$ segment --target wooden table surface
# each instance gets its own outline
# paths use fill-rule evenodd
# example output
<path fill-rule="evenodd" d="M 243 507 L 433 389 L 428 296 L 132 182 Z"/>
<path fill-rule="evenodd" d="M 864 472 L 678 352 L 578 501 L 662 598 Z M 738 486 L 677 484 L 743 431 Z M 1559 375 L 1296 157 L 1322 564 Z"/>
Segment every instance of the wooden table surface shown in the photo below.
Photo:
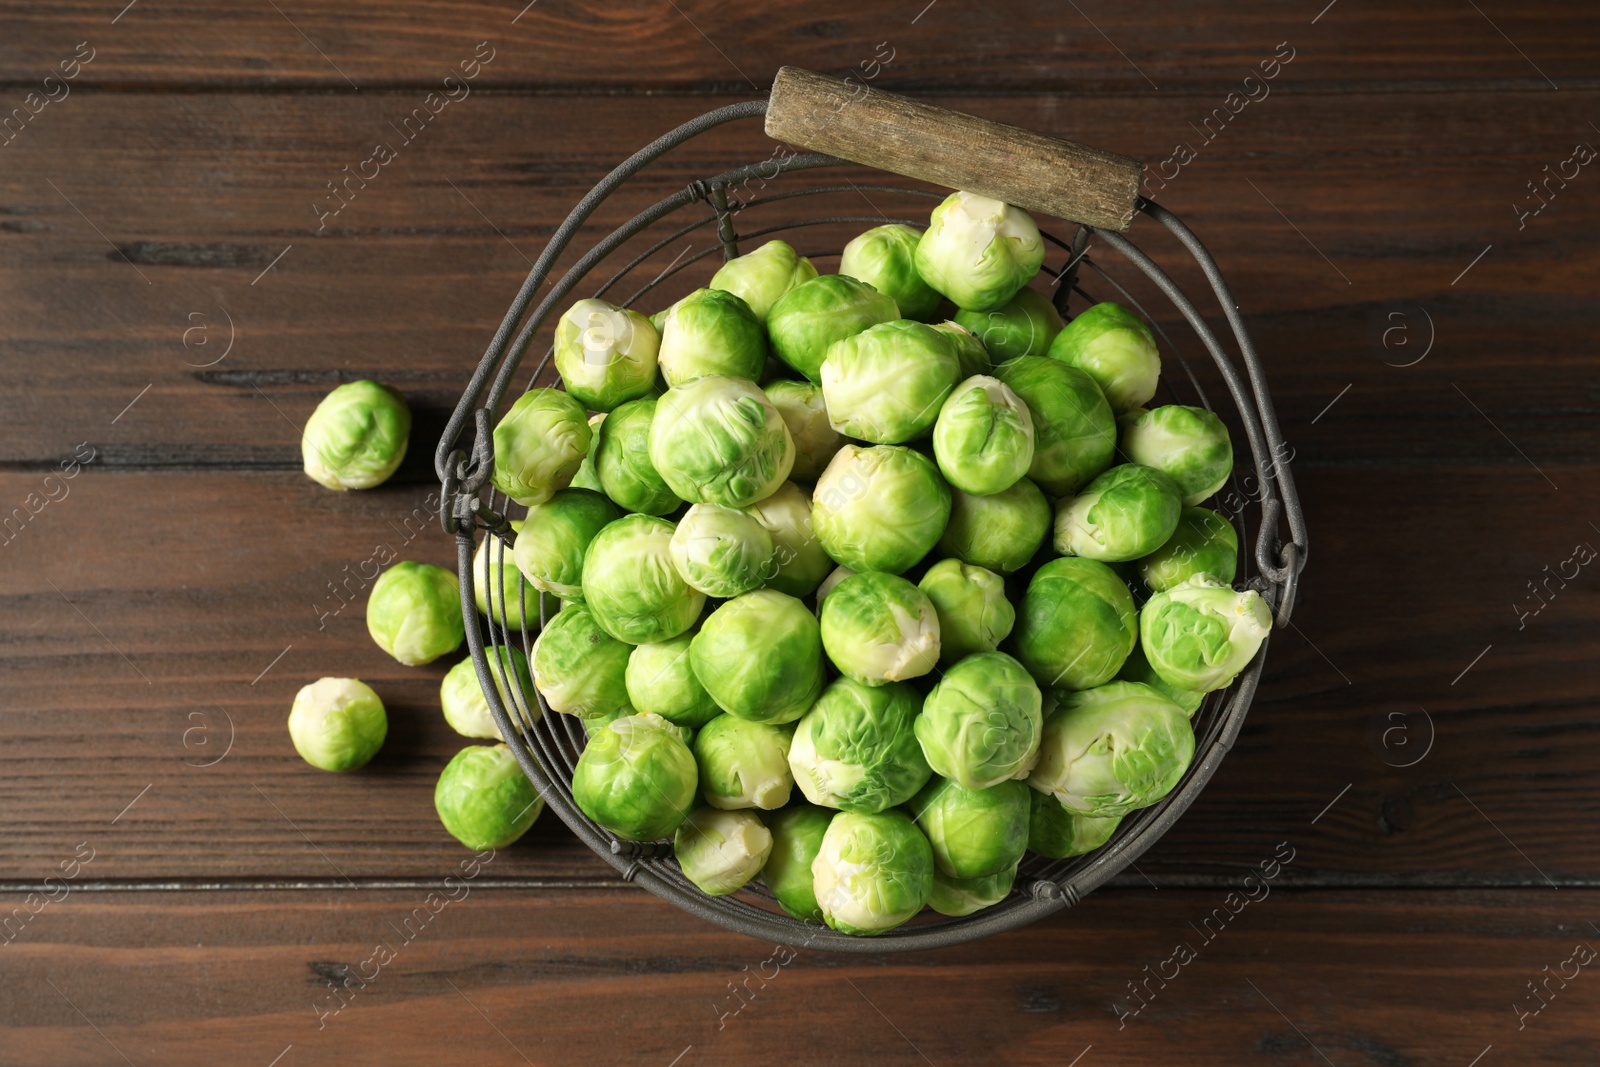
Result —
<path fill-rule="evenodd" d="M 1583 565 L 1600 542 L 1596 445 L 1600 192 L 1600 12 L 1592 4 L 1471 0 L 1152 3 L 625 3 L 309 0 L 5 0 L 0 13 L 0 443 L 0 822 L 0 1064 L 610 1064 L 857 1063 L 1450 1065 L 1600 1062 L 1600 980 L 1581 966 L 1600 943 L 1600 579 Z M 441 665 L 406 670 L 384 656 L 330 590 L 380 550 L 447 565 L 454 550 L 433 519 L 432 444 L 523 274 L 560 218 L 607 168 L 661 132 L 716 105 L 760 96 L 781 64 L 873 75 L 873 84 L 1134 156 L 1173 175 L 1155 195 L 1203 236 L 1229 278 L 1266 362 L 1314 541 L 1294 628 L 1275 635 L 1263 686 L 1236 747 L 1200 800 L 1133 872 L 1049 922 L 983 943 L 923 955 L 795 956 L 701 923 L 616 878 L 552 817 L 439 898 L 468 855 L 437 824 L 430 792 L 458 740 L 436 710 Z M 418 413 L 410 460 L 383 489 L 332 495 L 299 473 L 299 426 L 331 385 L 367 376 L 396 385 Z M 297 759 L 283 724 L 295 690 L 326 673 L 366 678 L 391 708 L 390 742 L 365 772 L 326 776 Z M 771 151 L 756 123 L 723 127 L 662 161 L 596 218 L 613 223 L 690 181 Z M 463 61 L 478 64 L 469 87 L 333 216 L 329 190 Z M 1198 925 L 1273 854 L 1293 856 L 1271 888 L 1208 938 Z M 399 947 L 342 1005 L 329 990 L 382 944 Z"/>

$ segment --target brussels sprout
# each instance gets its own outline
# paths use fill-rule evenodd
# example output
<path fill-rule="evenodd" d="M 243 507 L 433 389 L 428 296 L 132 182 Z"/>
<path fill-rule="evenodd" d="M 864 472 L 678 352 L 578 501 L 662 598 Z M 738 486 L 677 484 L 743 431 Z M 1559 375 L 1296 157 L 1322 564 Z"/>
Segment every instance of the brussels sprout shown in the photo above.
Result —
<path fill-rule="evenodd" d="M 625 510 L 659 516 L 675 511 L 682 503 L 650 460 L 649 441 L 658 408 L 658 398 L 650 396 L 620 405 L 599 428 L 599 440 L 595 452 L 595 470 L 603 492 Z"/>
<path fill-rule="evenodd" d="M 408 666 L 423 665 L 459 647 L 465 636 L 458 579 L 455 574 L 441 567 L 402 560 L 393 565 L 378 578 L 370 593 L 366 613 L 368 630 L 375 643 L 399 662 Z"/>
<path fill-rule="evenodd" d="M 589 608 L 582 604 L 569 604 L 545 625 L 531 648 L 533 683 L 552 710 L 594 721 L 629 705 L 626 675 L 631 650 L 628 645 L 606 634 Z"/>
<path fill-rule="evenodd" d="M 592 411 L 610 411 L 622 403 L 647 395 L 655 381 L 661 337 L 646 317 L 634 310 L 619 308 L 600 299 L 580 299 L 559 318 L 554 333 L 554 362 L 568 393 Z"/>
<path fill-rule="evenodd" d="M 928 570 L 918 585 L 934 606 L 939 624 L 940 664 L 947 667 L 971 654 L 995 651 L 1011 632 L 1015 622 L 1015 610 L 1007 598 L 1003 580 L 995 573 L 984 568 L 966 565 L 957 559 L 944 559 Z"/>
<path fill-rule="evenodd" d="M 765 386 L 764 392 L 783 418 L 797 449 L 790 477 L 809 482 L 814 481 L 845 442 L 844 438 L 831 424 L 821 387 L 807 382 L 780 380 Z"/>
<path fill-rule="evenodd" d="M 1134 682 L 1114 682 L 1095 688 L 1065 695 L 1044 725 L 1039 758 L 1026 783 L 1035 789 L 1053 796 L 1072 813 L 1101 819 L 1115 818 L 1160 801 L 1176 786 L 1191 762 L 1195 740 L 1189 721 L 1181 708 L 1153 689 Z"/>
<path fill-rule="evenodd" d="M 685 876 L 709 896 L 722 896 L 735 892 L 758 874 L 767 860 L 773 845 L 772 835 L 754 811 L 697 808 L 677 829 L 674 838 L 674 853 Z"/>
<path fill-rule="evenodd" d="M 1104 563 L 1078 557 L 1066 557 L 1048 562 L 1034 574 L 1022 599 L 1013 638 L 1018 657 L 1040 685 L 1088 690 L 1112 680 L 1138 639 L 1138 623 L 1133 599 L 1124 581 Z"/>
<path fill-rule="evenodd" d="M 675 726 L 656 715 L 640 714 L 619 718 L 592 732 L 574 770 L 571 789 L 574 801 L 586 817 L 625 840 L 652 841 L 674 834 L 693 808 L 697 793 L 697 767 L 693 755 Z"/>
<path fill-rule="evenodd" d="M 767 356 L 767 345 L 761 320 L 740 296 L 719 288 L 698 289 L 673 305 L 665 316 L 661 338 L 660 363 L 662 375 L 669 386 L 677 386 L 702 375 L 723 374 L 755 380 L 761 375 Z"/>
<path fill-rule="evenodd" d="M 901 318 L 925 321 L 935 314 L 940 302 L 940 295 L 918 275 L 914 260 L 921 234 L 907 225 L 891 224 L 873 228 L 852 239 L 843 249 L 838 273 L 867 283 L 896 301 Z"/>
<path fill-rule="evenodd" d="M 821 642 L 835 666 L 845 675 L 870 686 L 918 677 L 932 671 L 940 656 L 940 622 L 931 600 L 917 586 L 897 575 L 879 572 L 862 572 L 843 579 L 830 593 L 821 606 Z"/>
<path fill-rule="evenodd" d="M 939 551 L 969 564 L 1009 574 L 1025 567 L 1044 543 L 1051 527 L 1051 508 L 1042 491 L 1025 476 L 1007 489 L 995 494 L 976 496 L 957 489 L 952 492 L 952 507 L 949 522 L 937 545 Z"/>
<path fill-rule="evenodd" d="M 621 517 L 619 509 L 601 493 L 579 488 L 570 488 L 557 492 L 545 503 L 532 506 L 517 531 L 512 557 L 518 571 L 533 589 L 568 599 L 582 598 L 582 563 L 589 544 L 605 526 Z M 530 597 L 529 610 L 537 608 L 537 594 Z M 510 590 L 508 585 L 507 598 L 510 607 Z"/>
<path fill-rule="evenodd" d="M 473 661 L 470 657 L 453 666 L 444 676 L 440 689 L 441 708 L 447 724 L 459 734 L 469 738 L 502 740 L 477 675 Z M 520 649 L 510 646 L 493 646 L 487 650 L 491 658 L 491 675 L 501 702 L 513 719 L 531 723 L 538 720 L 542 713 L 536 703 L 530 705 L 525 695 L 534 689 L 527 661 Z"/>
<path fill-rule="evenodd" d="M 408 407 L 397 392 L 375 382 L 363 380 L 340 385 L 325 396 L 305 424 L 301 445 L 304 470 L 311 479 L 328 488 L 340 490 L 373 488 L 389 478 L 405 458 L 412 419 Z"/>
<path fill-rule="evenodd" d="M 1058 501 L 1055 519 L 1053 545 L 1060 553 L 1107 561 L 1132 561 L 1157 550 L 1174 534 L 1182 508 L 1175 482 L 1154 468 L 1133 463 L 1116 466 L 1099 475 L 1076 495 Z"/>
<path fill-rule="evenodd" d="M 588 423 L 591 433 L 590 445 L 582 462 L 571 483 L 571 488 L 586 489 L 603 494 L 604 490 L 597 473 L 595 463 L 599 440 L 599 428 L 608 415 L 604 411 L 589 416 Z"/>
<path fill-rule="evenodd" d="M 757 385 L 746 379 L 723 375 L 706 375 L 669 390 L 658 403 L 649 436 L 649 458 L 670 488 L 686 501 L 744 507 L 770 496 L 789 477 L 796 450 L 784 420 Z"/>
<path fill-rule="evenodd" d="M 1206 575 L 1195 575 L 1184 583 L 1157 594 L 1147 601 L 1140 613 L 1140 636 L 1149 665 L 1170 685 L 1203 693 L 1224 688 L 1249 664 L 1270 631 L 1273 622 L 1270 608 L 1255 591 L 1238 592 Z"/>
<path fill-rule="evenodd" d="M 1010 388 L 995 378 L 980 375 L 967 378 L 951 392 L 939 412 L 933 435 L 933 448 L 941 472 L 954 488 L 976 495 L 989 495 L 1009 489 L 1030 470 L 1034 452 L 1034 432 L 1031 414 L 1026 404 Z"/>
<path fill-rule="evenodd" d="M 921 437 L 931 430 L 945 401 L 958 380 L 959 364 L 949 336 L 921 323 L 901 319 L 875 325 L 832 344 L 821 367 L 821 385 L 832 426 L 846 436 L 882 444 L 895 444 Z"/>
<path fill-rule="evenodd" d="M 1141 412 L 1122 427 L 1121 447 L 1130 460 L 1162 470 L 1177 483 L 1185 507 L 1197 504 L 1219 491 L 1232 473 L 1233 453 L 1229 431 L 1216 414 L 1204 408 L 1168 405 Z"/>
<path fill-rule="evenodd" d="M 962 309 L 979 312 L 1000 308 L 1013 298 L 1040 269 L 1044 256 L 1043 241 L 1033 220 L 1026 211 L 977 194 L 956 191 L 932 211 L 930 225 L 920 239 L 915 256 L 916 270 L 926 282 Z"/>
<path fill-rule="evenodd" d="M 570 485 L 588 451 L 592 435 L 583 406 L 572 395 L 555 389 L 533 388 L 519 397 L 492 432 L 495 460 L 492 481 L 495 487 L 518 503 L 528 506 L 544 502 L 555 492 Z"/>
<path fill-rule="evenodd" d="M 791 246 L 782 240 L 772 240 L 753 251 L 727 262 L 715 273 L 710 283 L 711 288 L 731 292 L 743 299 L 758 319 L 765 322 L 774 303 L 788 291 L 818 276 L 815 268 L 809 259 L 799 256 Z"/>
<path fill-rule="evenodd" d="M 815 895 L 812 864 L 821 847 L 824 836 L 834 813 L 805 803 L 796 803 L 766 816 L 766 824 L 772 835 L 772 848 L 761 874 L 762 880 L 786 913 L 797 919 L 822 921 L 822 914 Z"/>
<path fill-rule="evenodd" d="M 901 318 L 893 298 L 854 278 L 836 274 L 821 276 L 796 287 L 785 294 L 771 307 L 767 325 L 773 351 L 785 363 L 814 383 L 821 384 L 820 370 L 830 346 L 871 326 Z"/>
<path fill-rule="evenodd" d="M 1149 663 L 1140 644 L 1136 644 L 1116 676 L 1117 680 L 1135 682 L 1148 685 L 1180 706 L 1191 719 L 1204 701 L 1204 693 L 1172 685 L 1160 676 Z"/>
<path fill-rule="evenodd" d="M 778 724 L 796 721 L 814 702 L 822 688 L 822 647 L 817 620 L 797 598 L 772 590 L 759 590 L 725 602 L 709 615 L 690 646 L 690 661 L 695 675 L 722 710 L 752 721 Z"/>
<path fill-rule="evenodd" d="M 992 652 L 968 656 L 946 672 L 924 701 L 922 713 L 915 722 L 915 733 L 932 771 L 970 789 L 986 789 L 1023 773 L 1038 748 L 1043 701 L 1041 691 L 1019 662 L 1004 653 Z"/>
<path fill-rule="evenodd" d="M 1160 360 L 1154 337 L 1142 319 L 1118 304 L 1102 301 L 1078 315 L 1054 338 L 1049 350 L 1049 357 L 1084 371 L 1099 385 L 1114 412 L 1120 413 L 1143 405 L 1154 396 L 1160 372 Z"/>
<path fill-rule="evenodd" d="M 816 602 L 819 613 L 822 605 L 827 596 L 843 579 L 858 573 L 844 566 L 838 566 L 829 574 L 817 588 L 816 593 Z"/>
<path fill-rule="evenodd" d="M 1222 515 L 1204 508 L 1185 507 L 1181 513 L 1175 532 L 1162 546 L 1139 561 L 1138 569 L 1147 586 L 1154 592 L 1161 592 L 1181 584 L 1193 575 L 1204 574 L 1226 585 L 1231 585 L 1236 575 L 1238 544 L 1236 530 Z"/>
<path fill-rule="evenodd" d="M 674 724 L 697 729 L 723 713 L 693 674 L 689 652 L 693 634 L 685 633 L 664 642 L 640 644 L 630 653 L 626 670 L 625 681 L 630 703 L 637 712 L 657 714 Z"/>
<path fill-rule="evenodd" d="M 1053 340 L 1064 327 L 1062 318 L 1049 297 L 1036 290 L 1025 287 L 1001 307 L 987 311 L 958 311 L 954 319 L 978 338 L 988 353 L 993 365 L 1020 356 L 1045 356 Z"/>
<path fill-rule="evenodd" d="M 935 911 L 946 916 L 961 917 L 1001 902 L 1009 896 L 1017 873 L 1017 864 L 993 875 L 968 879 L 952 878 L 936 868 L 928 905 Z"/>
<path fill-rule="evenodd" d="M 950 779 L 934 776 L 907 807 L 932 845 L 936 868 L 949 877 L 965 879 L 989 876 L 1017 867 L 1026 849 L 1029 832 L 1029 788 L 1021 781 L 1007 780 L 983 789 L 969 789 Z"/>
<path fill-rule="evenodd" d="M 1104 845 L 1110 838 L 1122 820 L 1121 816 L 1096 818 L 1072 812 L 1050 793 L 1030 789 L 1030 820 L 1027 846 L 1029 850 L 1047 858 L 1062 859 L 1088 853 Z"/>
<path fill-rule="evenodd" d="M 915 690 L 902 682 L 870 687 L 848 678 L 836 679 L 799 721 L 788 754 L 789 767 L 804 796 L 815 805 L 861 813 L 876 813 L 909 800 L 925 784 L 932 773 L 918 743 L 913 727 L 922 703 Z"/>
<path fill-rule="evenodd" d="M 694 504 L 679 521 L 670 543 L 671 559 L 689 586 L 713 597 L 730 598 L 759 588 L 771 570 L 774 549 L 772 536 L 755 518 L 745 511 L 716 504 Z"/>
<path fill-rule="evenodd" d="M 770 532 L 774 545 L 774 553 L 765 587 L 797 597 L 809 596 L 835 565 L 816 537 L 813 528 L 811 500 L 794 482 L 786 482 L 770 496 L 744 509 Z"/>
<path fill-rule="evenodd" d="M 827 925 L 846 934 L 869 935 L 885 932 L 914 917 L 928 901 L 932 888 L 934 869 L 931 845 L 910 819 L 897 809 L 874 814 L 840 813 L 831 820 L 812 866 L 815 896 Z"/>
<path fill-rule="evenodd" d="M 479 852 L 507 847 L 525 834 L 543 810 L 544 802 L 505 744 L 490 746 L 468 746 L 456 754 L 441 772 L 435 791 L 435 808 L 445 829 L 464 846 Z"/>
<path fill-rule="evenodd" d="M 778 809 L 788 803 L 794 781 L 788 761 L 793 725 L 770 725 L 723 713 L 704 725 L 694 738 L 693 749 L 699 769 L 701 794 L 707 804 L 720 809 L 760 808 L 766 810 Z"/>
<path fill-rule="evenodd" d="M 475 604 L 479 612 L 499 625 L 514 629 L 523 626 L 524 612 L 536 613 L 538 605 L 537 591 L 524 591 L 524 580 L 514 561 L 513 543 L 489 534 L 478 544 L 473 561 L 473 591 Z M 511 520 L 513 539 L 523 525 L 522 521 Z"/>
<path fill-rule="evenodd" d="M 956 353 L 962 380 L 978 375 L 988 375 L 992 369 L 992 363 L 988 351 L 974 334 L 956 321 L 951 320 L 932 325 L 934 329 L 943 333 L 951 339 Z"/>
<path fill-rule="evenodd" d="M 583 562 L 582 585 L 584 598 L 598 625 L 615 639 L 632 644 L 664 641 L 689 630 L 700 616 L 706 595 L 688 585 L 674 565 L 670 551 L 675 525 L 658 517 L 634 514 L 610 523 L 592 540 Z"/>
<path fill-rule="evenodd" d="M 300 689 L 295 698 L 288 719 L 289 735 L 296 750 L 311 766 L 328 771 L 345 771 L 366 765 L 381 747 L 387 732 L 386 711 L 379 697 L 368 685 L 356 679 L 325 677 Z"/>
<path fill-rule="evenodd" d="M 1008 361 L 995 369 L 995 375 L 1015 392 L 1029 407 L 1034 433 L 1034 454 L 1028 475 L 1044 490 L 1054 496 L 1070 494 L 1109 466 L 1116 449 L 1116 425 L 1111 409 L 1098 385 L 1086 373 L 1053 359 L 1027 356 Z"/>
<path fill-rule="evenodd" d="M 951 493 L 932 460 L 904 446 L 863 447 L 844 445 L 816 484 L 812 517 L 816 537 L 831 558 L 855 570 L 900 573 L 915 564 L 938 542 L 950 518 Z"/>

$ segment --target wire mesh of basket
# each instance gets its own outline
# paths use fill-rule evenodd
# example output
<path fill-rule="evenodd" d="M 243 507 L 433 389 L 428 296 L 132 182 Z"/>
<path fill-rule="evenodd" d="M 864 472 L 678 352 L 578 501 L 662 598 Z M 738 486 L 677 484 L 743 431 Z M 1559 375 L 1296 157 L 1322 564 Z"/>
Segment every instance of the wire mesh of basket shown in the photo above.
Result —
<path fill-rule="evenodd" d="M 629 308 L 682 281 L 707 257 L 733 258 L 756 241 L 782 236 L 813 259 L 837 257 L 842 242 L 824 243 L 842 228 L 901 223 L 925 226 L 928 208 L 947 193 L 884 180 L 882 171 L 861 172 L 876 147 L 852 152 L 857 161 L 819 152 L 788 152 L 690 183 L 602 236 L 556 277 L 552 270 L 598 207 L 661 155 L 723 124 L 766 115 L 771 134 L 777 87 L 772 99 L 739 103 L 708 112 L 650 143 L 607 174 L 557 228 L 523 283 L 448 422 L 436 454 L 446 532 L 455 536 L 468 645 L 490 709 L 511 750 L 551 810 L 625 877 L 702 918 L 767 941 L 839 951 L 915 950 L 953 945 L 1016 928 L 1073 904 L 1133 863 L 1179 819 L 1211 777 L 1238 735 L 1262 674 L 1268 642 L 1229 688 L 1209 694 L 1193 718 L 1196 755 L 1179 785 L 1160 802 L 1126 816 L 1108 843 L 1087 855 L 1059 861 L 1027 854 L 1007 900 L 961 919 L 927 914 L 876 938 L 850 936 L 785 915 L 757 881 L 732 896 L 709 897 L 681 874 L 669 843 L 623 841 L 588 819 L 572 801 L 571 776 L 588 737 L 579 718 L 553 712 L 538 692 L 524 687 L 487 648 L 519 644 L 531 660 L 533 640 L 559 604 L 518 584 L 509 604 L 503 566 L 511 563 L 511 502 L 492 489 L 492 428 L 547 320 L 580 296 L 595 296 Z M 1170 303 L 1214 364 L 1248 448 L 1250 467 L 1242 482 L 1237 471 L 1223 509 L 1238 533 L 1241 555 L 1238 583 L 1262 593 L 1281 627 L 1288 624 L 1309 539 L 1262 368 L 1235 301 L 1210 254 L 1179 218 L 1137 194 L 1135 181 L 1122 216 L 1091 197 L 1060 217 L 1085 219 L 1066 237 L 1039 219 L 1050 254 L 1043 270 L 1062 313 L 1111 298 L 1137 310 L 1156 332 L 1162 349 L 1164 401 L 1212 408 L 1211 398 L 1162 321 L 1112 269 L 1133 268 Z M 828 110 L 887 108 L 911 143 L 926 139 L 918 123 L 961 121 L 953 136 L 1023 140 L 1093 152 L 1032 134 L 795 71 L 830 98 Z M 1142 214 L 1170 234 L 1198 266 L 1221 308 L 1239 362 L 1168 273 L 1118 231 Z M 931 163 L 894 159 L 899 173 L 1028 205 L 1028 189 L 981 189 L 982 176 L 953 173 L 933 145 Z M 521 385 L 557 385 L 548 347 Z M 655 266 L 677 244 L 695 236 L 696 242 L 661 269 Z M 489 615 L 475 611 L 475 586 L 486 580 Z M 475 571 L 478 538 L 489 538 L 487 570 Z M 844 212 L 807 216 L 797 211 L 817 201 Z M 829 180 L 801 187 L 798 175 L 823 171 Z M 831 134 L 789 138 L 808 148 Z M 1113 254 L 1108 261 L 1091 254 L 1098 246 Z M 1060 182 L 1072 197 L 1072 172 Z M 895 106 L 917 108 L 908 118 Z"/>

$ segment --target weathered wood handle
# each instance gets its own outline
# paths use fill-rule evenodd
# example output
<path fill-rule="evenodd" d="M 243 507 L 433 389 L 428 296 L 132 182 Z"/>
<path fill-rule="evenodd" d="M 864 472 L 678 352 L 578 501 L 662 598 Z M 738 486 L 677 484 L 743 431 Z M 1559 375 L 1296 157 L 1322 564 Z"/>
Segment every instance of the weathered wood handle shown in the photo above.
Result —
<path fill-rule="evenodd" d="M 771 138 L 909 177 L 998 199 L 1028 210 L 1119 232 L 1128 229 L 1134 214 L 1143 164 L 1136 160 L 793 67 L 784 66 L 774 78 L 764 128 Z"/>

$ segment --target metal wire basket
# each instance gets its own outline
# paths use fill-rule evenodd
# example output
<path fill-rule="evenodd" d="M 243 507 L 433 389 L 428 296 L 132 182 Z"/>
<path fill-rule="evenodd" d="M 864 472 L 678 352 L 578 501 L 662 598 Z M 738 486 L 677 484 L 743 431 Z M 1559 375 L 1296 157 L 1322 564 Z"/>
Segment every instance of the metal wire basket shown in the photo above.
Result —
<path fill-rule="evenodd" d="M 1173 825 L 1209 780 L 1238 735 L 1264 667 L 1267 644 L 1229 688 L 1210 694 L 1195 715 L 1196 756 L 1181 782 L 1162 802 L 1126 816 L 1109 843 L 1088 855 L 1057 861 L 1028 854 L 1007 900 L 962 919 L 927 914 L 877 938 L 854 937 L 785 916 L 757 882 L 730 897 L 709 898 L 681 874 L 667 844 L 624 842 L 588 819 L 573 802 L 570 783 L 587 735 L 579 719 L 552 712 L 537 691 L 526 692 L 484 648 L 519 642 L 528 655 L 539 628 L 555 613 L 553 598 L 507 606 L 501 567 L 488 567 L 490 618 L 475 611 L 474 556 L 481 531 L 492 563 L 510 562 L 510 502 L 492 489 L 492 428 L 536 335 L 601 264 L 614 255 L 623 262 L 586 294 L 630 306 L 712 254 L 732 259 L 749 240 L 785 234 L 813 259 L 839 255 L 839 247 L 808 249 L 805 235 L 892 221 L 925 225 L 929 203 L 947 194 L 861 176 L 863 162 L 931 183 L 977 192 L 1079 224 L 1068 239 L 1040 227 L 1062 263 L 1045 267 L 1064 315 L 1076 297 L 1093 304 L 1089 290 L 1132 306 L 1153 326 L 1161 342 L 1169 401 L 1212 407 L 1198 377 L 1153 313 L 1090 252 L 1098 243 L 1144 275 L 1170 302 L 1214 362 L 1247 442 L 1253 471 L 1221 501 L 1242 545 L 1239 581 L 1265 596 L 1280 628 L 1288 623 L 1309 541 L 1260 361 L 1221 273 L 1201 243 L 1177 217 L 1136 193 L 1140 163 L 805 72 L 784 68 L 769 99 L 724 106 L 670 131 L 624 161 L 592 188 L 555 232 L 519 290 L 448 423 L 435 457 L 443 489 L 443 526 L 456 538 L 463 610 L 471 655 L 495 720 L 524 771 L 559 818 L 624 876 L 688 911 L 742 933 L 785 944 L 841 951 L 915 950 L 962 943 L 1025 925 L 1076 902 L 1130 865 Z M 774 138 L 842 153 L 790 152 L 697 181 L 647 208 L 600 239 L 543 292 L 553 268 L 595 210 L 642 169 L 673 148 L 723 124 L 762 115 Z M 1243 374 L 1198 309 L 1159 265 L 1121 234 L 1138 214 L 1172 235 L 1198 266 L 1214 292 L 1243 366 Z M 634 279 L 678 241 L 712 229 L 716 238 L 698 254 L 680 256 L 641 285 Z M 812 197 L 872 206 L 874 213 L 795 217 L 785 209 Z M 557 384 L 548 349 L 522 387 Z M 798 188 L 792 178 L 803 171 L 843 171 L 829 183 Z M 880 202 L 915 205 L 910 218 L 884 216 Z M 681 224 L 668 218 L 698 205 L 710 210 Z M 750 229 L 746 221 L 776 212 L 790 216 Z M 508 606 L 520 608 L 521 626 L 502 626 Z"/>

